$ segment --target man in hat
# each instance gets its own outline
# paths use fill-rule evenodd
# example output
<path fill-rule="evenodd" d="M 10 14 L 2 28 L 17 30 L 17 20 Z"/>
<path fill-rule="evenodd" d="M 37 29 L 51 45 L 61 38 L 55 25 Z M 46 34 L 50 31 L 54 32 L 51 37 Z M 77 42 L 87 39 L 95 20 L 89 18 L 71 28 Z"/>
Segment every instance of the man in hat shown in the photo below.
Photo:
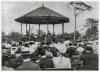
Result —
<path fill-rule="evenodd" d="M 53 63 L 52 58 L 50 58 L 46 57 L 46 50 L 42 47 L 41 46 L 38 50 L 39 55 L 41 58 L 39 62 L 38 62 L 41 68 L 53 68 Z"/>

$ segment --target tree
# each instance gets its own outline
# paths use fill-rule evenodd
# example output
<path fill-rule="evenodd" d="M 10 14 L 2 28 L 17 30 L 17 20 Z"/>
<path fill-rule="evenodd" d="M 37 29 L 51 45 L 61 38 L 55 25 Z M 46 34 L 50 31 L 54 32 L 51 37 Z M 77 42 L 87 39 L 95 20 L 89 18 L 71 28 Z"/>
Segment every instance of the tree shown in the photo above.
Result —
<path fill-rule="evenodd" d="M 91 38 L 95 39 L 98 35 L 98 20 L 96 19 L 91 18 L 87 18 L 86 21 L 86 23 L 82 29 L 86 28 L 87 29 L 86 32 L 85 37 L 89 39 Z"/>
<path fill-rule="evenodd" d="M 3 31 L 2 34 L 2 41 L 6 41 L 7 37 Z"/>
<path fill-rule="evenodd" d="M 76 40 L 77 39 L 82 35 L 77 31 L 75 32 L 76 36 Z M 74 37 L 74 32 L 73 32 L 69 34 L 70 39 L 73 39 Z"/>
<path fill-rule="evenodd" d="M 89 10 L 87 11 L 91 11 L 92 7 L 88 5 L 83 2 L 75 1 L 77 2 L 70 2 L 69 4 L 73 9 L 72 8 L 73 12 L 74 10 L 75 22 L 74 35 L 74 41 L 76 38 L 76 19 L 79 14 L 83 12 Z"/>
<path fill-rule="evenodd" d="M 5 35 L 4 31 L 3 33 L 2 31 L 2 36 Z"/>
<path fill-rule="evenodd" d="M 21 41 L 21 34 L 17 32 L 11 32 L 8 37 L 11 41 Z"/>
<path fill-rule="evenodd" d="M 93 18 L 87 18 L 86 21 L 86 23 L 82 29 L 86 28 L 89 29 L 90 27 L 90 29 L 94 26 L 98 27 L 98 20 Z"/>

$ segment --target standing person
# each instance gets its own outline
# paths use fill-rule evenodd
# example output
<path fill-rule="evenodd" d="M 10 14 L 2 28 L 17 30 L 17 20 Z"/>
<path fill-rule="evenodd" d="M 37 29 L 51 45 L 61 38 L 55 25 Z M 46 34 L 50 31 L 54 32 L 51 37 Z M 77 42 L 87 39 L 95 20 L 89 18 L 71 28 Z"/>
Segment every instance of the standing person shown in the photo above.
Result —
<path fill-rule="evenodd" d="M 48 30 L 47 37 L 47 42 L 50 42 L 52 38 L 51 34 Z"/>
<path fill-rule="evenodd" d="M 52 58 L 53 60 L 54 68 L 71 68 L 71 65 L 70 58 L 65 57 L 64 54 L 66 51 L 66 47 L 63 47 L 63 45 L 58 46 L 60 45 L 56 46 L 58 45 L 54 46 L 58 49 L 59 52 L 57 53 L 59 53 L 57 57 Z M 59 48 L 57 48 L 57 47 L 58 47 Z"/>
<path fill-rule="evenodd" d="M 41 57 L 40 61 L 38 62 L 41 68 L 53 68 L 53 63 L 52 58 L 50 58 L 46 57 L 46 53 L 45 52 L 46 50 L 42 47 L 38 49 L 39 53 L 38 51 L 40 57 Z"/>
<path fill-rule="evenodd" d="M 21 66 L 17 67 L 17 70 L 40 70 L 40 69 L 39 65 L 35 62 L 32 62 L 30 58 L 31 57 L 26 57 L 24 60 L 24 61 Z"/>

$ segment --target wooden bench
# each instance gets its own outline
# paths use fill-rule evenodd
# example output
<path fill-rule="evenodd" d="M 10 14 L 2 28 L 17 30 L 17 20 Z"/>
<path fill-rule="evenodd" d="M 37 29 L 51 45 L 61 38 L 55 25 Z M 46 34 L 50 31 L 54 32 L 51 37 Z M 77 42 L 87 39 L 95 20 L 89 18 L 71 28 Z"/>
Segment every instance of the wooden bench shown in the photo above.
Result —
<path fill-rule="evenodd" d="M 74 70 L 76 71 L 79 70 L 77 71 L 82 70 L 98 70 L 98 67 L 90 67 L 92 66 L 86 67 L 83 66 L 81 67 L 69 68 L 43 68 L 40 70 Z"/>
<path fill-rule="evenodd" d="M 74 70 L 74 68 L 42 68 L 42 70 Z"/>

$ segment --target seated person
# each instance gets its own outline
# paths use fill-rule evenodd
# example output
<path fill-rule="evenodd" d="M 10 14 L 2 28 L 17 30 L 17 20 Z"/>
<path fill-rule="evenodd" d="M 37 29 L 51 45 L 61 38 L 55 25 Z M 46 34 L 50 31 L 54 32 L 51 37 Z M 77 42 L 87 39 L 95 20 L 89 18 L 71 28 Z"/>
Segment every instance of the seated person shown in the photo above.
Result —
<path fill-rule="evenodd" d="M 74 53 L 75 53 L 76 49 L 73 47 L 69 47 L 66 52 L 70 58 L 71 58 Z"/>
<path fill-rule="evenodd" d="M 86 53 L 81 55 L 80 58 L 82 61 L 83 59 L 83 66 L 85 67 L 89 67 L 98 68 L 98 55 L 93 53 L 93 51 L 92 47 L 87 47 L 86 49 Z"/>
<path fill-rule="evenodd" d="M 10 55 L 10 57 L 8 65 L 15 69 L 18 67 L 18 59 L 17 61 L 16 56 L 17 55 L 14 54 Z"/>
<path fill-rule="evenodd" d="M 8 56 L 4 56 L 3 54 L 2 59 L 2 70 L 10 71 L 14 71 L 14 70 L 9 64 L 9 57 Z"/>
<path fill-rule="evenodd" d="M 52 58 L 53 60 L 54 68 L 71 68 L 71 65 L 70 58 L 66 57 L 65 56 L 66 49 L 62 50 L 63 46 L 59 46 L 62 48 L 57 48 L 59 52 L 58 51 L 57 57 Z M 57 47 L 58 47 L 58 46 L 57 45 Z M 64 48 L 65 48 L 65 47 L 64 46 Z M 65 51 L 64 52 L 64 50 L 65 50 Z"/>
<path fill-rule="evenodd" d="M 32 60 L 31 60 L 29 56 L 25 58 L 24 61 L 21 66 L 17 67 L 17 70 L 40 70 L 40 66 L 36 63 L 36 60 L 34 60 L 34 56 Z"/>
<path fill-rule="evenodd" d="M 79 54 L 80 56 L 84 51 L 84 47 L 83 49 L 82 44 L 79 44 L 79 46 L 76 50 Z"/>
<path fill-rule="evenodd" d="M 50 48 L 47 48 L 46 46 L 46 52 L 45 53 L 46 57 L 53 57 L 53 53 L 51 51 L 50 53 Z"/>
<path fill-rule="evenodd" d="M 41 58 L 39 62 L 38 62 L 41 68 L 53 68 L 53 63 L 52 58 L 50 58 L 46 57 L 46 53 L 45 52 L 46 50 L 42 47 L 41 46 L 38 50 L 39 55 Z"/>
<path fill-rule="evenodd" d="M 18 67 L 19 66 L 23 63 L 24 59 L 21 55 L 21 52 L 19 51 L 14 52 L 16 53 L 16 59 L 18 63 Z"/>
<path fill-rule="evenodd" d="M 72 54 L 71 61 L 72 67 L 75 67 L 82 66 L 82 61 L 80 60 L 80 56 L 78 52 L 76 52 L 73 56 Z"/>
<path fill-rule="evenodd" d="M 58 50 L 54 47 L 50 47 L 50 50 L 49 50 L 53 55 L 55 58 L 57 55 Z"/>

